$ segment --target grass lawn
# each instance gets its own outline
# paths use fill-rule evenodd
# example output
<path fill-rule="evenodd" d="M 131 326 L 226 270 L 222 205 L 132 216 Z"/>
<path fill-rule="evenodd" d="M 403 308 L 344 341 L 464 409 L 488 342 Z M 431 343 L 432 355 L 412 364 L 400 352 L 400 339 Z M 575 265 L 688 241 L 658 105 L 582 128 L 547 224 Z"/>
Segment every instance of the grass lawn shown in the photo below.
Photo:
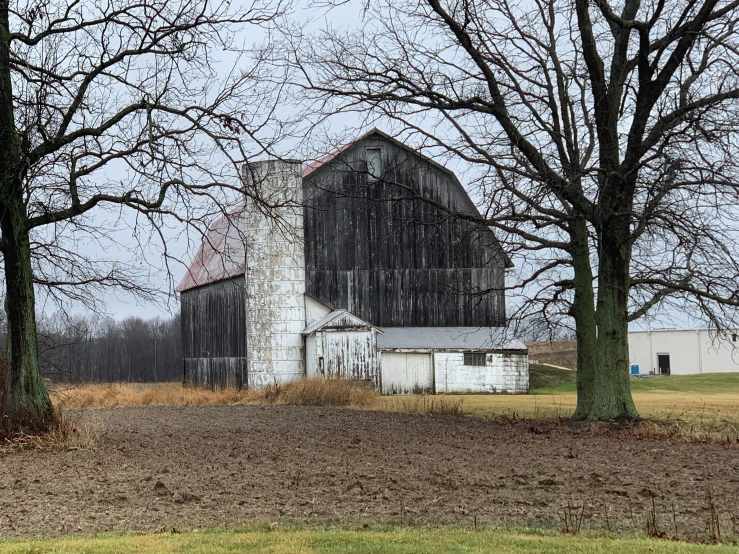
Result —
<path fill-rule="evenodd" d="M 451 528 L 424 529 L 412 528 L 378 530 L 302 529 L 288 529 L 270 532 L 264 528 L 252 528 L 241 530 L 216 530 L 175 533 L 108 535 L 89 537 L 69 537 L 54 539 L 25 539 L 0 541 L 0 552 L 18 554 L 56 553 L 125 554 L 183 553 L 194 554 L 247 553 L 292 554 L 311 553 L 340 554 L 347 553 L 362 554 L 378 553 L 409 554 L 462 553 L 471 554 L 496 553 L 599 554 L 670 553 L 720 553 L 739 552 L 739 547 L 727 545 L 701 545 L 631 536 L 565 536 L 554 532 L 474 530 Z"/>
<path fill-rule="evenodd" d="M 697 375 L 661 377 L 631 380 L 633 396 L 638 410 L 643 417 L 659 419 L 722 422 L 739 426 L 739 373 L 718 373 Z M 497 416 L 501 415 L 532 418 L 557 416 L 564 417 L 571 415 L 576 405 L 575 372 L 532 366 L 532 382 L 534 387 L 529 395 L 450 395 L 438 398 L 462 399 L 464 413 L 478 416 Z M 396 397 L 384 397 L 383 401 L 389 403 L 403 401 Z"/>
<path fill-rule="evenodd" d="M 739 394 L 739 373 L 706 373 L 702 374 L 664 377 L 659 376 L 648 378 L 631 379 L 632 392 L 651 392 L 660 391 L 683 392 L 694 394 L 712 394 L 730 393 Z M 575 372 L 569 372 L 532 365 L 535 383 L 532 389 L 532 394 L 571 393 L 575 393 L 576 389 L 574 380 Z M 548 386 L 537 387 L 536 382 L 545 381 L 544 376 L 550 376 L 549 381 L 556 381 L 554 386 Z M 566 378 L 568 373 L 571 378 Z"/>

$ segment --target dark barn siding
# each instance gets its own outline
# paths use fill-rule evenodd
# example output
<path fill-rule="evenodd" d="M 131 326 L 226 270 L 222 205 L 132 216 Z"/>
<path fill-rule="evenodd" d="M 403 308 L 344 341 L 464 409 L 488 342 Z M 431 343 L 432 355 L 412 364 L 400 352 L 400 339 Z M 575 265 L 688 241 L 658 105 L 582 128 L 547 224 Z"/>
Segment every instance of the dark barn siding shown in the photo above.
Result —
<path fill-rule="evenodd" d="M 246 385 L 246 332 L 244 282 L 243 277 L 237 277 L 186 291 L 181 293 L 181 318 L 185 379 L 186 383 L 213 389 L 230 388 L 240 388 Z"/>
<path fill-rule="evenodd" d="M 456 179 L 445 170 L 380 135 L 372 135 L 353 146 L 304 180 L 307 293 L 335 309 L 344 308 L 378 326 L 501 326 L 505 324 L 504 269 L 507 260 L 492 232 L 488 228 L 463 220 L 428 202 L 413 197 L 414 193 L 449 207 L 456 214 L 477 214 L 476 209 Z M 365 160 L 365 148 L 382 147 L 383 171 L 381 180 L 369 183 Z"/>

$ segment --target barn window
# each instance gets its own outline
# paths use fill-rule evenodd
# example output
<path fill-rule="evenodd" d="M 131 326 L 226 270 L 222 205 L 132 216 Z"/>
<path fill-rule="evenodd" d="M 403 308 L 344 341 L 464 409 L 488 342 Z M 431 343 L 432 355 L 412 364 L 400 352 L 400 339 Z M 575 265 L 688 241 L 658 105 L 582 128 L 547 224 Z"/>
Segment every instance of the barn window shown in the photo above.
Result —
<path fill-rule="evenodd" d="M 486 356 L 485 352 L 464 352 L 464 366 L 486 366 Z"/>
<path fill-rule="evenodd" d="M 733 342 L 736 342 L 737 340 L 737 335 L 736 333 L 732 333 L 731 337 Z"/>
<path fill-rule="evenodd" d="M 368 182 L 375 182 L 381 177 L 382 171 L 382 152 L 380 148 L 368 148 L 366 151 L 366 158 L 368 177 Z"/>

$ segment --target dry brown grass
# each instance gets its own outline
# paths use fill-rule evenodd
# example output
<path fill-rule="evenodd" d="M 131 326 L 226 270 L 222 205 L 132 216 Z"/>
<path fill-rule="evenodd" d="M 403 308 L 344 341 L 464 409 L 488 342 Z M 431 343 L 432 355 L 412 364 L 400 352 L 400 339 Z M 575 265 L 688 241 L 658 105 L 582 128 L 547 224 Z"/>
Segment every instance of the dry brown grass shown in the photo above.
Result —
<path fill-rule="evenodd" d="M 420 395 L 401 396 L 383 399 L 371 385 L 359 381 L 312 378 L 292 383 L 272 384 L 262 389 L 213 391 L 191 387 L 183 387 L 177 383 L 145 384 L 130 383 L 107 384 L 89 384 L 54 388 L 51 393 L 55 408 L 63 410 L 93 408 L 107 408 L 166 405 L 171 406 L 228 405 L 237 404 L 272 404 L 306 406 L 340 406 L 364 409 L 378 409 L 403 412 L 448 415 L 463 415 L 465 411 L 462 398 Z"/>
<path fill-rule="evenodd" d="M 689 441 L 708 442 L 716 442 L 736 445 L 739 444 L 739 420 L 728 420 L 721 418 L 712 419 L 705 418 L 701 419 L 679 419 L 645 420 L 634 426 L 631 430 L 631 434 L 638 437 L 647 438 L 684 439 Z"/>
<path fill-rule="evenodd" d="M 564 421 L 572 414 L 576 401 L 575 393 L 561 393 L 545 395 L 466 395 L 462 397 L 422 395 L 383 397 L 364 383 L 354 381 L 307 379 L 296 383 L 278 384 L 257 390 L 227 390 L 215 392 L 192 387 L 184 388 L 178 383 L 154 384 L 96 384 L 53 390 L 52 397 L 58 409 L 94 408 L 157 405 L 189 406 L 229 404 L 273 404 L 311 406 L 339 406 L 413 413 L 448 415 L 468 415 L 493 418 L 499 417 L 540 421 Z M 630 430 L 634 435 L 737 443 L 739 439 L 739 393 L 719 393 L 703 394 L 669 391 L 635 391 L 633 394 L 639 413 L 648 420 Z M 86 441 L 66 433 L 75 440 Z M 26 436 L 22 441 L 34 441 Z M 58 444 L 65 441 L 54 439 Z"/>
<path fill-rule="evenodd" d="M 442 396 L 420 395 L 410 395 L 408 396 L 397 396 L 387 400 L 384 406 L 387 410 L 409 413 L 418 413 L 438 415 L 449 415 L 458 416 L 466 414 L 463 408 L 464 401 L 460 398 L 446 398 Z"/>
<path fill-rule="evenodd" d="M 46 433 L 30 435 L 22 432 L 17 433 L 5 439 L 5 446 L 15 449 L 24 449 L 33 448 L 61 450 L 71 450 L 88 449 L 96 446 L 100 443 L 103 433 L 103 424 L 99 417 L 88 411 L 82 411 L 71 414 L 61 409 L 57 409 L 56 418 Z"/>
<path fill-rule="evenodd" d="M 298 382 L 277 385 L 270 392 L 269 388 L 265 391 L 266 395 L 271 402 L 288 405 L 303 406 L 345 406 L 361 408 L 371 408 L 377 404 L 380 395 L 373 389 L 360 382 L 345 380 L 321 379 L 304 379 Z"/>
<path fill-rule="evenodd" d="M 106 408 L 161 405 L 181 406 L 252 404 L 277 404 L 311 406 L 349 406 L 363 408 L 373 407 L 380 396 L 372 389 L 359 382 L 343 380 L 320 379 L 305 379 L 297 382 L 271 385 L 263 389 L 243 390 L 228 389 L 215 391 L 192 387 L 184 387 L 177 383 L 149 384 L 90 384 L 71 387 L 58 388 L 52 392 L 52 399 L 56 407 L 61 409 Z"/>
<path fill-rule="evenodd" d="M 51 391 L 52 401 L 57 409 L 106 408 L 158 405 L 183 406 L 215 405 L 247 403 L 258 403 L 263 394 L 259 391 L 229 389 L 215 392 L 199 388 L 185 387 L 178 383 L 143 384 L 135 383 L 118 383 L 114 384 L 91 384 L 56 387 Z"/>

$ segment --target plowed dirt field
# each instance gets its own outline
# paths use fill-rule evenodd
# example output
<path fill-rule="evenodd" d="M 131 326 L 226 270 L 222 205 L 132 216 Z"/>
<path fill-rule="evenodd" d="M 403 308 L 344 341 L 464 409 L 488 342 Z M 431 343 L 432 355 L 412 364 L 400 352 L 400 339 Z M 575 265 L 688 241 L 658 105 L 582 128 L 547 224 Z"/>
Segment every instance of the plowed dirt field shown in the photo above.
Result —
<path fill-rule="evenodd" d="M 739 449 L 731 446 L 633 438 L 621 433 L 490 420 L 339 409 L 240 405 L 178 408 L 147 407 L 94 410 L 92 414 L 104 427 L 102 443 L 90 450 L 50 451 L 4 449 L 0 454 L 0 536 L 223 526 L 240 523 L 286 521 L 308 524 L 461 524 L 564 525 L 565 517 L 580 514 L 584 527 L 593 526 L 642 532 L 645 518 L 651 510 L 657 515 L 657 527 L 670 533 L 705 535 L 715 514 L 726 527 L 739 512 Z"/>

